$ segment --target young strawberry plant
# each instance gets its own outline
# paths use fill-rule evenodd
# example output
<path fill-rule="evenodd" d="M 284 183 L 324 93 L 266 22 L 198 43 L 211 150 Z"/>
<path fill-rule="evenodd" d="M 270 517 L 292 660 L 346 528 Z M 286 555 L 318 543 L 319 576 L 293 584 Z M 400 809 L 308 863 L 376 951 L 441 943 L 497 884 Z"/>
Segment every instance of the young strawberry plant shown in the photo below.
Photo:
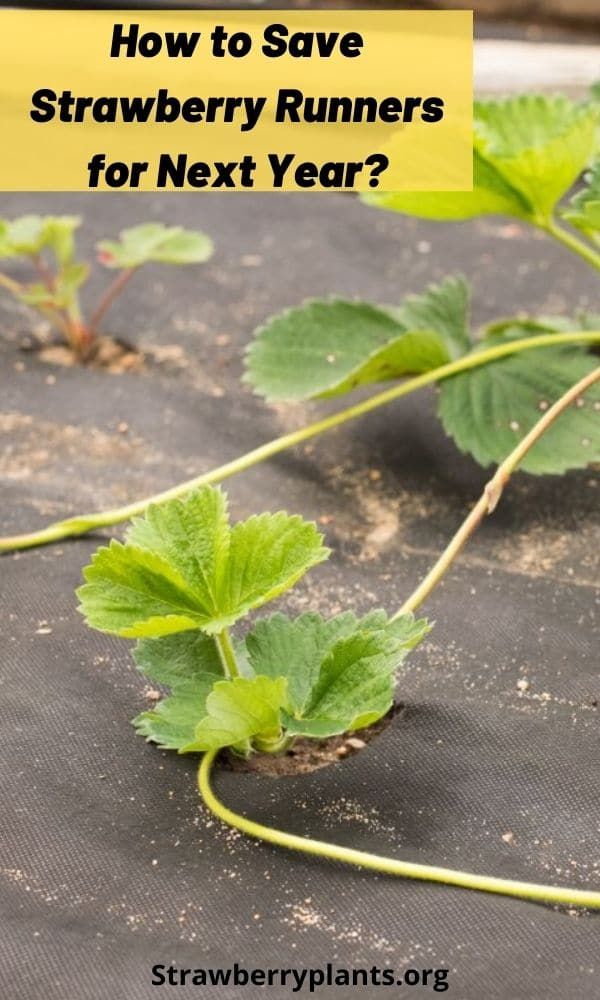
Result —
<path fill-rule="evenodd" d="M 153 682 L 170 687 L 170 693 L 152 710 L 141 713 L 132 724 L 149 741 L 182 754 L 203 753 L 197 782 L 205 805 L 224 821 L 250 835 L 286 847 L 383 872 L 542 901 L 600 908 L 600 892 L 545 886 L 390 859 L 286 833 L 234 814 L 216 798 L 210 783 L 211 768 L 221 749 L 240 755 L 285 753 L 298 736 L 317 740 L 367 727 L 386 714 L 393 703 L 395 675 L 407 656 L 430 630 L 427 621 L 413 618 L 413 611 L 426 599 L 483 517 L 494 509 L 511 474 L 558 419 L 600 379 L 600 367 L 586 374 L 546 411 L 500 467 L 439 560 L 403 606 L 391 616 L 379 608 L 359 617 L 348 611 L 327 620 L 314 610 L 292 619 L 280 613 L 253 622 L 243 638 L 229 632 L 251 612 L 281 595 L 330 554 L 314 524 L 284 513 L 260 515 L 230 526 L 224 493 L 207 485 L 187 496 L 149 507 L 144 517 L 134 519 L 123 544 L 114 540 L 98 551 L 84 573 L 86 583 L 77 591 L 87 623 L 100 631 L 137 640 L 134 656 L 140 670 Z"/>
<path fill-rule="evenodd" d="M 25 259 L 32 268 L 32 280 L 24 282 L 0 273 L 0 285 L 22 302 L 35 309 L 47 319 L 80 361 L 90 360 L 94 355 L 102 322 L 109 308 L 139 268 L 149 262 L 169 264 L 193 264 L 205 262 L 212 255 L 212 243 L 205 234 L 157 223 L 147 223 L 122 231 L 117 241 L 103 240 L 97 246 L 99 264 L 118 273 L 88 317 L 83 314 L 80 302 L 80 291 L 90 276 L 90 265 L 76 258 L 75 232 L 81 221 L 77 216 L 47 216 L 27 215 L 11 221 L 0 219 L 0 259 Z"/>
<path fill-rule="evenodd" d="M 312 612 L 292 621 L 279 613 L 256 624 L 243 640 L 233 640 L 228 630 L 248 613 L 281 595 L 312 567 L 330 555 L 314 525 L 284 513 L 260 515 L 230 527 L 225 496 L 219 489 L 204 486 L 186 499 L 148 508 L 145 518 L 134 520 L 123 545 L 116 541 L 99 550 L 84 574 L 87 583 L 77 592 L 89 625 L 125 637 L 139 639 L 135 655 L 138 665 L 151 680 L 172 686 L 171 696 L 133 721 L 138 731 L 161 746 L 187 753 L 231 747 L 238 753 L 282 751 L 298 735 L 323 737 L 368 725 L 389 710 L 392 702 L 392 675 L 409 648 L 422 639 L 427 626 L 407 616 L 391 623 L 379 610 L 361 619 L 347 612 L 327 621 Z"/>
<path fill-rule="evenodd" d="M 567 386 L 594 368 L 593 348 L 600 344 L 599 316 L 507 318 L 474 332 L 468 320 L 469 290 L 463 278 L 449 278 L 442 284 L 392 305 L 336 299 L 312 301 L 274 316 L 259 330 L 247 353 L 246 381 L 266 400 L 315 400 L 350 393 L 355 387 L 390 381 L 391 387 L 256 448 L 242 456 L 158 494 L 118 508 L 70 517 L 33 532 L 0 539 L 0 552 L 41 545 L 118 523 L 142 513 L 151 504 L 182 496 L 197 486 L 220 482 L 275 455 L 429 385 L 440 385 L 439 417 L 458 447 L 484 466 L 499 460 Z M 443 221 L 462 221 L 486 214 L 508 215 L 536 227 L 600 271 L 598 127 L 600 108 L 598 101 L 574 102 L 562 97 L 527 96 L 476 103 L 474 121 L 474 191 L 465 193 L 369 194 L 363 200 L 377 207 Z M 528 455 L 522 469 L 534 474 L 560 473 L 600 460 L 600 440 L 596 429 L 600 396 L 596 387 L 585 407 L 570 411 Z M 589 167 L 585 187 L 564 206 L 561 200 Z"/>

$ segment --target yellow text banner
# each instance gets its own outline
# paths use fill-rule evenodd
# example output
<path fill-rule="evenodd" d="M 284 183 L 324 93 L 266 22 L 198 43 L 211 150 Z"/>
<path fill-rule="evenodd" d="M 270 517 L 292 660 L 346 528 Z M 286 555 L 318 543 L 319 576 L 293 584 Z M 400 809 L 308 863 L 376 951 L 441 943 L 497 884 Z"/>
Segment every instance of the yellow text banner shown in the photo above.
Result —
<path fill-rule="evenodd" d="M 0 162 L 0 190 L 11 191 L 158 190 L 314 191 L 319 190 L 469 190 L 472 186 L 472 11 L 91 11 L 40 11 L 0 10 L 0 117 L 4 150 Z"/>

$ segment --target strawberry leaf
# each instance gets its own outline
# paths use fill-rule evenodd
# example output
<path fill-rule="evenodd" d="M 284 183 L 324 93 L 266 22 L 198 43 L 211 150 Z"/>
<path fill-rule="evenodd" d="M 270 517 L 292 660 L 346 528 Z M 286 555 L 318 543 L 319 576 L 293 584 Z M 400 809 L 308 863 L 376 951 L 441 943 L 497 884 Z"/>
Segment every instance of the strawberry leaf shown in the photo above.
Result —
<path fill-rule="evenodd" d="M 188 752 L 214 750 L 223 747 L 237 747 L 252 739 L 275 740 L 281 735 L 281 712 L 286 703 L 286 681 L 282 678 L 273 679 L 265 676 L 248 679 L 240 677 L 216 682 L 206 701 L 206 714 L 196 727 L 193 741 L 181 748 L 181 752 Z"/>
<path fill-rule="evenodd" d="M 302 714 L 297 716 L 286 715 L 284 720 L 288 734 L 324 737 L 358 729 L 368 725 L 384 715 L 393 704 L 394 673 L 399 664 L 397 643 L 382 632 L 354 634 L 337 642 L 321 665 L 318 679 L 311 692 L 311 697 Z"/>
<path fill-rule="evenodd" d="M 214 683 L 215 676 L 223 676 L 222 662 L 214 638 L 194 630 L 164 637 L 138 640 L 134 650 L 134 659 L 141 673 L 152 682 L 175 689 L 180 685 L 190 683 L 199 675 L 210 674 Z"/>
<path fill-rule="evenodd" d="M 190 631 L 155 639 L 147 639 L 139 641 L 134 652 L 134 658 L 140 670 L 146 677 L 154 682 L 171 688 L 171 694 L 156 704 L 152 710 L 143 712 L 133 720 L 133 724 L 139 734 L 165 749 L 179 749 L 193 740 L 196 727 L 201 719 L 206 715 L 206 700 L 216 680 L 223 677 L 223 669 L 214 639 L 196 631 Z"/>
<path fill-rule="evenodd" d="M 19 296 L 22 301 L 30 305 L 42 308 L 51 306 L 62 309 L 68 308 L 72 305 L 77 291 L 85 282 L 89 275 L 89 268 L 87 264 L 82 262 L 73 262 L 64 265 L 55 278 L 53 288 L 49 289 L 44 283 L 33 283 L 25 287 Z"/>
<path fill-rule="evenodd" d="M 127 637 L 148 637 L 164 635 L 195 628 L 214 634 L 228 627 L 249 611 L 278 596 L 291 586 L 312 566 L 324 560 L 329 554 L 314 524 L 282 512 L 253 517 L 230 528 L 227 516 L 225 496 L 220 490 L 205 487 L 192 493 L 185 499 L 150 506 L 144 518 L 136 519 L 127 534 L 125 545 L 115 541 L 98 551 L 84 572 L 86 582 L 78 591 L 82 611 L 91 627 Z"/>
<path fill-rule="evenodd" d="M 158 555 L 132 545 L 112 540 L 108 547 L 101 548 L 93 555 L 91 564 L 84 570 L 85 584 L 76 591 L 87 623 L 96 629 L 129 638 L 158 636 L 201 627 L 205 620 L 210 620 L 210 612 L 174 567 Z"/>
<path fill-rule="evenodd" d="M 0 220 L 0 257 L 27 256 L 36 256 L 46 247 L 53 250 L 60 264 L 64 265 L 72 260 L 74 249 L 73 233 L 80 223 L 80 218 L 73 216 L 48 216 L 26 215 L 13 220 Z"/>
<path fill-rule="evenodd" d="M 44 221 L 44 245 L 53 251 L 57 261 L 63 267 L 72 264 L 75 251 L 74 231 L 80 224 L 80 218 L 71 216 L 61 216 L 59 217 L 47 217 Z M 89 269 L 87 264 L 79 265 L 86 268 L 86 277 Z"/>
<path fill-rule="evenodd" d="M 600 109 L 592 103 L 575 103 L 564 97 L 548 97 L 536 95 L 524 95 L 497 101 L 476 102 L 474 110 L 474 190 L 469 193 L 372 193 L 362 197 L 369 204 L 420 217 L 444 221 L 461 220 L 488 214 L 510 215 L 543 226 L 551 216 L 555 206 L 589 163 L 594 151 Z"/>
<path fill-rule="evenodd" d="M 470 296 L 469 285 L 462 276 L 446 277 L 440 284 L 430 284 L 424 293 L 406 297 L 399 309 L 400 320 L 405 323 L 409 329 L 420 330 L 430 329 L 441 335 L 451 360 L 459 357 L 469 349 L 471 344 L 469 328 Z"/>
<path fill-rule="evenodd" d="M 220 565 L 227 557 L 230 535 L 226 495 L 219 489 L 205 487 L 191 495 L 183 501 L 176 501 L 161 505 L 150 505 L 143 517 L 134 518 L 127 533 L 127 542 L 158 555 L 175 568 L 209 614 L 217 611 L 217 579 Z"/>
<path fill-rule="evenodd" d="M 168 227 L 158 223 L 147 223 L 121 231 L 119 241 L 103 240 L 97 244 L 100 262 L 109 268 L 135 268 L 151 261 L 167 264 L 191 264 L 205 262 L 213 253 L 213 244 L 209 237 L 200 232 L 187 230 L 182 227 Z"/>
<path fill-rule="evenodd" d="M 577 103 L 561 96 L 524 95 L 500 101 L 481 102 L 476 107 L 475 145 L 483 157 L 500 171 L 502 175 L 530 204 L 532 217 L 543 220 L 551 216 L 555 204 L 569 189 L 589 163 L 595 147 L 598 109 L 591 104 Z"/>
<path fill-rule="evenodd" d="M 246 648 L 250 665 L 255 673 L 272 677 L 287 677 L 289 700 L 294 711 L 301 711 L 307 702 L 312 688 L 318 677 L 322 660 L 337 640 L 357 630 L 357 617 L 349 611 L 328 620 L 323 619 L 318 613 L 308 612 L 293 620 L 282 614 L 278 613 L 266 619 L 259 620 L 246 638 Z"/>
<path fill-rule="evenodd" d="M 235 525 L 232 530 L 226 571 L 221 580 L 220 597 L 229 615 L 235 615 L 236 619 L 250 610 L 257 608 L 274 599 L 293 586 L 308 569 L 328 558 L 330 551 L 322 545 L 322 537 L 313 523 L 304 521 L 300 516 L 290 516 L 283 512 L 273 514 L 263 513 Z"/>
<path fill-rule="evenodd" d="M 434 221 L 464 221 L 483 215 L 506 215 L 527 220 L 532 208 L 526 199 L 504 179 L 501 173 L 474 148 L 473 159 L 473 190 L 469 192 L 369 192 L 361 195 L 361 200 L 371 206 Z"/>
<path fill-rule="evenodd" d="M 568 205 L 563 210 L 561 214 L 572 225 L 581 231 L 593 241 L 600 245 L 600 160 L 598 160 L 586 176 L 586 186 L 572 197 Z"/>
<path fill-rule="evenodd" d="M 140 669 L 151 681 L 171 687 L 171 694 L 151 710 L 141 713 L 133 722 L 139 733 L 164 748 L 190 752 L 229 746 L 248 751 L 253 740 L 271 740 L 294 735 L 321 737 L 371 724 L 390 708 L 393 691 L 392 673 L 429 630 L 427 623 L 408 614 L 391 623 L 383 611 L 375 611 L 358 620 L 353 613 L 344 613 L 328 621 L 311 612 L 292 620 L 280 614 L 258 622 L 236 652 L 247 676 L 225 680 L 215 640 L 195 631 L 139 641 L 134 655 Z"/>
<path fill-rule="evenodd" d="M 282 677 L 287 681 L 288 704 L 283 714 L 286 734 L 324 737 L 370 724 L 390 709 L 393 693 L 393 673 L 401 665 L 408 651 L 422 639 L 429 628 L 424 620 L 415 621 L 410 614 L 390 623 L 384 611 L 375 611 L 361 619 L 348 612 L 327 621 L 315 613 L 307 613 L 293 620 L 279 614 L 258 622 L 245 640 L 249 661 L 255 673 L 273 678 Z"/>
<path fill-rule="evenodd" d="M 247 353 L 245 381 L 249 382 L 257 393 L 271 400 L 325 398 L 348 392 L 358 386 L 422 372 L 443 365 L 466 350 L 469 342 L 467 329 L 468 289 L 463 279 L 447 279 L 441 286 L 431 286 L 422 296 L 411 296 L 398 308 L 379 307 L 368 303 L 340 300 L 312 301 L 274 316 L 257 334 Z"/>
<path fill-rule="evenodd" d="M 440 392 L 439 414 L 446 432 L 452 437 L 460 450 L 469 453 L 484 467 L 501 461 L 537 422 L 544 411 L 574 384 L 597 366 L 597 359 L 581 348 L 559 345 L 510 356 L 443 381 Z M 600 435 L 598 431 L 598 410 L 600 406 L 600 387 L 595 386 L 549 428 L 520 464 L 520 469 L 535 474 L 560 474 L 570 469 L 581 468 L 600 459 Z M 494 326 L 483 345 L 544 331 L 542 324 L 514 321 Z M 546 326 L 546 332 L 565 327 L 563 323 Z M 584 320 L 576 324 L 580 330 Z"/>

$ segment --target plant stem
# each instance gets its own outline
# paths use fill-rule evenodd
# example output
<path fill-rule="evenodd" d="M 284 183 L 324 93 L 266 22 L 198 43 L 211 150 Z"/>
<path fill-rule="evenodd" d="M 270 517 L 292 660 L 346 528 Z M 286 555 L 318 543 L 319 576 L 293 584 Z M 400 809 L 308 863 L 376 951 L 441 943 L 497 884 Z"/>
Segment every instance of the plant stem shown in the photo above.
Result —
<path fill-rule="evenodd" d="M 70 307 L 63 307 L 53 304 L 39 310 L 48 315 L 62 333 L 71 349 L 81 362 L 87 360 L 93 340 L 93 335 L 83 322 L 77 293 L 74 291 Z M 50 296 L 55 296 L 58 276 L 52 272 L 44 260 L 41 254 L 32 254 L 30 257 L 33 265 Z"/>
<path fill-rule="evenodd" d="M 535 348 L 549 347 L 567 343 L 600 343 L 600 331 L 581 331 L 579 332 L 542 334 L 512 341 L 468 354 L 457 360 L 403 382 L 316 422 L 272 440 L 221 466 L 152 496 L 125 506 L 94 513 L 80 515 L 56 522 L 38 531 L 0 538 L 0 553 L 24 549 L 55 542 L 64 538 L 81 536 L 98 528 L 114 525 L 143 513 L 149 504 L 163 502 L 183 496 L 199 486 L 220 482 L 257 464 L 291 447 L 304 442 L 428 385 L 468 370 L 513 354 Z"/>
<path fill-rule="evenodd" d="M 69 319 L 65 312 L 52 304 L 47 305 L 40 305 L 36 307 L 39 312 L 48 319 L 69 343 L 73 346 Z M 0 274 L 0 286 L 11 292 L 15 297 L 20 298 L 27 287 L 4 274 Z M 42 271 L 38 265 L 36 258 L 32 259 L 50 294 L 52 289 L 49 283 L 50 279 L 47 275 L 47 271 Z"/>
<path fill-rule="evenodd" d="M 71 335 L 70 322 L 68 318 L 64 312 L 56 307 L 51 305 L 40 305 L 36 307 L 41 314 L 47 318 L 54 327 L 65 339 L 70 346 L 73 347 Z"/>
<path fill-rule="evenodd" d="M 225 674 L 231 678 L 239 677 L 240 673 L 237 662 L 232 642 L 227 629 L 215 636 L 216 643 L 223 666 Z"/>
<path fill-rule="evenodd" d="M 370 869 L 386 874 L 432 882 L 439 882 L 465 888 L 560 905 L 600 908 L 600 892 L 543 885 L 483 875 L 389 858 L 289 833 L 257 823 L 230 810 L 215 796 L 210 783 L 210 776 L 217 752 L 212 750 L 203 756 L 198 772 L 198 786 L 200 794 L 207 808 L 223 822 L 252 837 L 283 847 L 339 862 L 351 864 Z"/>
<path fill-rule="evenodd" d="M 40 254 L 32 254 L 31 258 L 33 265 L 41 279 L 43 284 L 51 294 L 54 293 L 56 284 L 55 277 L 52 273 Z"/>
<path fill-rule="evenodd" d="M 279 737 L 268 739 L 262 739 L 255 737 L 252 742 L 255 750 L 261 753 L 266 753 L 274 755 L 279 755 L 289 750 L 294 742 L 295 738 L 281 734 Z"/>
<path fill-rule="evenodd" d="M 547 233 L 570 250 L 582 258 L 595 269 L 600 271 L 600 254 L 570 231 L 562 228 L 554 219 L 550 219 L 540 227 Z"/>
<path fill-rule="evenodd" d="M 132 267 L 121 271 L 111 283 L 101 298 L 89 321 L 89 329 L 96 333 L 103 318 L 114 301 L 121 293 L 137 269 Z"/>
<path fill-rule="evenodd" d="M 398 860 L 292 834 L 257 823 L 228 809 L 215 795 L 210 784 L 211 770 L 218 752 L 212 751 L 204 755 L 198 771 L 198 786 L 201 797 L 209 810 L 223 822 L 252 837 L 283 847 L 392 875 L 455 886 L 540 902 L 600 909 L 600 892 L 532 883 L 489 876 L 436 866 Z M 530 449 L 561 414 L 600 378 L 600 367 L 587 375 L 569 390 L 548 410 L 499 467 L 477 503 L 438 561 L 419 587 L 393 618 L 415 609 L 432 591 L 485 515 L 494 510 L 512 473 Z"/>
<path fill-rule="evenodd" d="M 570 389 L 544 413 L 540 419 L 503 462 L 498 467 L 493 477 L 486 485 L 481 496 L 440 557 L 418 587 L 391 619 L 393 620 L 404 614 L 413 611 L 423 603 L 440 581 L 468 540 L 485 516 L 493 512 L 512 474 L 529 451 L 561 414 L 595 383 L 600 380 L 600 367 L 589 373 Z"/>

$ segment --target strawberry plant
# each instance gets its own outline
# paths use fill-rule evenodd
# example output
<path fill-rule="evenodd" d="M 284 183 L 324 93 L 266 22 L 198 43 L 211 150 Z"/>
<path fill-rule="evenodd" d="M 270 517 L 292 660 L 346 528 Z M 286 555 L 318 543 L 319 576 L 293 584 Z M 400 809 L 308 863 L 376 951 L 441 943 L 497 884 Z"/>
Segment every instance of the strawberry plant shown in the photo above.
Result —
<path fill-rule="evenodd" d="M 596 316 L 507 318 L 478 331 L 471 330 L 468 317 L 469 290 L 463 278 L 449 278 L 440 285 L 391 305 L 336 299 L 309 302 L 270 318 L 258 332 L 247 353 L 246 381 L 266 400 L 314 400 L 346 394 L 357 387 L 389 381 L 391 387 L 262 445 L 223 465 L 153 496 L 118 508 L 68 518 L 37 531 L 0 539 L 0 552 L 40 545 L 119 523 L 143 512 L 151 502 L 162 503 L 201 485 L 220 482 L 275 455 L 429 385 L 440 385 L 439 417 L 458 447 L 484 466 L 497 462 L 567 386 L 594 368 L 593 348 L 600 343 L 600 318 Z M 600 106 L 596 99 L 578 103 L 563 97 L 523 96 L 500 101 L 478 102 L 475 107 L 473 192 L 409 194 L 372 193 L 363 197 L 369 205 L 431 219 L 459 222 L 487 214 L 508 215 L 539 229 L 600 271 L 598 129 Z M 600 395 L 596 387 L 586 406 L 571 410 L 526 457 L 522 469 L 534 474 L 560 473 L 600 460 L 600 443 L 596 429 Z M 563 198 L 588 167 L 586 186 L 564 205 Z"/>
<path fill-rule="evenodd" d="M 101 324 L 109 308 L 138 269 L 146 263 L 189 264 L 205 262 L 212 254 L 212 243 L 206 235 L 178 227 L 168 227 L 158 223 L 147 223 L 122 231 L 117 241 L 104 240 L 97 244 L 97 260 L 105 267 L 118 273 L 88 317 L 83 316 L 79 292 L 90 276 L 90 265 L 76 258 L 75 232 L 81 221 L 77 216 L 49 216 L 27 215 L 11 221 L 0 219 L 0 259 L 27 259 L 32 269 L 32 280 L 24 282 L 0 273 L 0 285 L 22 302 L 35 309 L 45 317 L 69 346 L 81 362 L 93 357 Z"/>
<path fill-rule="evenodd" d="M 233 640 L 229 631 L 241 618 L 287 591 L 307 570 L 328 558 L 329 552 L 314 525 L 284 513 L 263 514 L 230 527 L 225 496 L 219 489 L 204 486 L 186 499 L 148 508 L 145 518 L 134 520 L 124 545 L 116 541 L 99 550 L 84 574 L 86 583 L 77 591 L 88 623 L 102 631 L 139 640 L 134 656 L 141 670 L 154 681 L 173 687 L 171 696 L 133 721 L 139 732 L 159 745 L 185 753 L 231 747 L 238 753 L 281 751 L 296 735 L 324 736 L 364 727 L 387 712 L 392 702 L 392 674 L 407 653 L 426 633 L 426 622 L 415 622 L 409 614 L 391 622 L 380 610 L 360 619 L 347 612 L 327 621 L 312 612 L 293 621 L 279 613 L 258 622 L 242 641 Z"/>
<path fill-rule="evenodd" d="M 395 673 L 431 628 L 425 619 L 414 619 L 413 612 L 427 598 L 483 517 L 494 509 L 511 474 L 557 420 L 600 379 L 600 367 L 580 378 L 540 419 L 503 462 L 441 557 L 410 597 L 392 616 L 379 608 L 359 617 L 348 610 L 327 620 L 314 610 L 293 619 L 279 612 L 252 622 L 244 637 L 233 637 L 230 630 L 251 612 L 278 597 L 330 554 L 314 524 L 284 513 L 258 515 L 231 527 L 224 493 L 206 485 L 185 497 L 149 507 L 144 517 L 134 519 L 123 544 L 114 540 L 97 552 L 84 572 L 85 582 L 77 592 L 88 624 L 98 630 L 138 641 L 133 655 L 141 672 L 153 682 L 170 688 L 170 693 L 150 711 L 144 711 L 132 721 L 138 733 L 159 746 L 182 754 L 203 753 L 198 779 L 202 800 L 219 818 L 252 836 L 297 850 L 398 875 L 537 900 L 600 908 L 600 892 L 537 885 L 390 859 L 285 833 L 233 813 L 216 798 L 209 779 L 216 755 L 225 748 L 238 755 L 285 753 L 298 736 L 319 739 L 365 728 L 385 715 L 393 704 Z"/>

